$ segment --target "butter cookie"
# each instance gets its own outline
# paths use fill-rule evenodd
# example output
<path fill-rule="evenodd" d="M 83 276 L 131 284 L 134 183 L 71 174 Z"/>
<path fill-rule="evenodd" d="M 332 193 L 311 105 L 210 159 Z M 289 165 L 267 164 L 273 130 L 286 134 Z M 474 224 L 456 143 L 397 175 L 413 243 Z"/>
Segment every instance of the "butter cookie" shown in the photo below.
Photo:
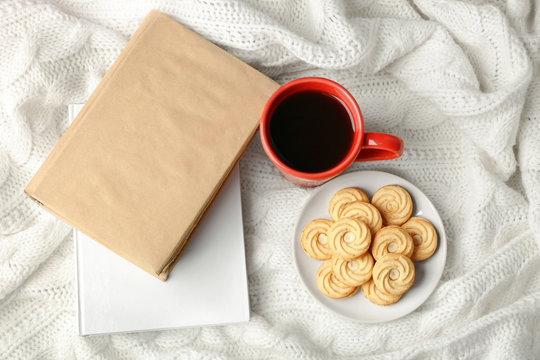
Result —
<path fill-rule="evenodd" d="M 365 222 L 356 218 L 348 217 L 344 217 L 334 222 L 330 227 L 328 231 L 328 242 L 332 255 L 339 257 L 345 260 L 352 260 L 367 252 L 371 244 L 371 231 Z"/>
<path fill-rule="evenodd" d="M 382 226 L 382 217 L 380 213 L 377 208 L 373 205 L 369 203 L 360 201 L 355 201 L 345 205 L 341 213 L 341 217 L 352 217 L 357 218 L 365 222 L 368 226 L 373 234 L 379 230 Z"/>
<path fill-rule="evenodd" d="M 411 235 L 407 231 L 396 225 L 390 225 L 380 229 L 374 236 L 371 248 L 371 252 L 375 260 L 377 260 L 385 255 L 389 253 L 400 253 L 410 258 L 415 248 Z"/>
<path fill-rule="evenodd" d="M 400 299 L 402 295 L 391 295 L 386 293 L 382 291 L 376 287 L 374 282 L 372 279 L 362 285 L 361 288 L 364 295 L 369 301 L 375 304 L 385 306 L 390 305 L 396 303 Z"/>
<path fill-rule="evenodd" d="M 360 201 L 369 203 L 369 199 L 365 192 L 358 188 L 352 187 L 347 187 L 349 188 L 344 188 L 336 192 L 332 197 L 329 203 L 329 208 L 328 210 L 330 215 L 333 220 L 338 220 L 341 216 L 341 212 L 344 206 L 349 203 L 355 201 Z"/>
<path fill-rule="evenodd" d="M 336 299 L 345 298 L 353 295 L 358 291 L 358 287 L 349 286 L 339 281 L 334 275 L 332 271 L 332 261 L 328 260 L 321 264 L 316 274 L 316 284 L 319 290 L 326 296 Z"/>
<path fill-rule="evenodd" d="M 410 258 L 401 254 L 390 253 L 377 260 L 374 266 L 372 276 L 376 287 L 383 292 L 392 295 L 401 295 L 407 291 L 413 284 L 415 279 L 415 269 L 414 264 Z"/>
<path fill-rule="evenodd" d="M 301 236 L 301 245 L 306 254 L 312 258 L 318 260 L 326 260 L 331 258 L 331 251 L 328 244 L 328 235 L 327 233 L 330 227 L 333 222 L 331 220 L 323 219 L 316 219 L 307 224 L 303 230 Z"/>
<path fill-rule="evenodd" d="M 359 286 L 371 279 L 374 262 L 372 255 L 368 252 L 355 259 L 351 260 L 344 260 L 338 257 L 334 257 L 332 260 L 332 270 L 335 277 L 343 283 L 350 286 Z"/>
<path fill-rule="evenodd" d="M 413 203 L 410 194 L 402 187 L 395 185 L 388 185 L 382 187 L 374 194 L 371 202 L 381 213 L 386 225 L 400 225 L 406 222 L 411 216 L 413 208 Z"/>
<path fill-rule="evenodd" d="M 436 231 L 432 224 L 426 219 L 418 217 L 411 217 L 406 223 L 402 225 L 402 228 L 410 234 L 413 240 L 414 246 L 414 250 L 411 259 L 417 261 L 421 261 L 431 257 L 437 248 L 438 240 Z"/>

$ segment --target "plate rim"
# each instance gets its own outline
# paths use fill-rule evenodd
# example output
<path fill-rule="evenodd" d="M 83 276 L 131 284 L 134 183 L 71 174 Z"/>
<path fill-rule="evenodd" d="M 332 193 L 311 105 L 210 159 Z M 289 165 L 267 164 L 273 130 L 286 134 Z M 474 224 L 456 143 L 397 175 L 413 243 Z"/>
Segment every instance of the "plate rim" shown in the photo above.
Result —
<path fill-rule="evenodd" d="M 301 281 L 303 287 L 317 303 L 330 312 L 337 315 L 341 318 L 359 323 L 372 324 L 388 322 L 397 320 L 414 312 L 429 299 L 439 284 L 446 265 L 447 255 L 447 241 L 446 234 L 442 218 L 437 209 L 429 197 L 419 188 L 408 180 L 398 175 L 389 172 L 374 170 L 357 170 L 342 174 L 321 185 L 314 191 L 310 195 L 304 202 L 296 218 L 291 244 L 293 260 L 297 274 Z M 297 259 L 296 235 L 299 229 L 300 220 L 310 200 L 316 196 L 328 186 L 332 182 L 339 178 L 346 177 L 351 177 L 359 173 L 366 174 L 379 174 L 390 175 L 398 178 L 405 182 L 423 195 L 429 204 L 433 208 L 441 223 L 441 229 L 436 229 L 439 237 L 439 247 L 440 245 L 440 238 L 444 237 L 444 249 L 439 248 L 436 250 L 444 252 L 436 285 L 429 292 L 424 300 L 420 302 L 409 311 L 402 314 L 395 318 L 388 320 L 379 320 L 369 321 L 347 316 L 339 312 L 328 306 L 317 298 L 306 284 L 300 271 Z"/>

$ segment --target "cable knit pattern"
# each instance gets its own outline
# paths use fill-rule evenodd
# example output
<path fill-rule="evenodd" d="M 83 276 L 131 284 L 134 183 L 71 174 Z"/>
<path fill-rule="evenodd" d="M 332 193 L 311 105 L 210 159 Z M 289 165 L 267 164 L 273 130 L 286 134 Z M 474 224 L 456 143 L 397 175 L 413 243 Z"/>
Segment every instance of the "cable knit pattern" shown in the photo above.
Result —
<path fill-rule="evenodd" d="M 351 358 L 394 359 L 452 358 L 471 359 L 540 359 L 540 353 L 540 49 L 540 4 L 536 1 L 510 0 L 475 1 L 439 0 L 334 0 L 256 1 L 187 0 L 95 1 L 83 0 L 9 1 L 0 4 L 0 359 L 174 359 L 347 359 Z M 84 102 L 149 10 L 160 9 L 281 83 L 303 76 L 324 76 L 341 83 L 356 97 L 364 115 L 367 130 L 391 132 L 403 138 L 407 148 L 398 160 L 354 164 L 348 171 L 367 169 L 387 171 L 409 179 L 430 197 L 443 218 L 448 240 L 448 257 L 440 285 L 420 308 L 403 318 L 384 324 L 361 324 L 338 317 L 318 304 L 302 287 L 291 257 L 290 243 L 297 215 L 314 189 L 299 188 L 284 180 L 266 157 L 256 138 L 240 162 L 252 321 L 246 324 L 83 338 L 76 335 L 73 249 L 68 227 L 40 209 L 23 195 L 23 189 L 67 126 L 67 104 Z"/>

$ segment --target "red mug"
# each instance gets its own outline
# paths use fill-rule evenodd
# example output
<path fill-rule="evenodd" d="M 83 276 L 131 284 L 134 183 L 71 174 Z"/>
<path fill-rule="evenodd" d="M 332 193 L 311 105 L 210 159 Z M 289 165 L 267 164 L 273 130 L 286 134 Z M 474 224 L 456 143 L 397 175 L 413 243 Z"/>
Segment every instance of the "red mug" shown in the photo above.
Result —
<path fill-rule="evenodd" d="M 263 148 L 270 159 L 286 179 L 297 185 L 308 187 L 318 186 L 340 174 L 355 161 L 369 161 L 395 159 L 401 156 L 404 145 L 402 139 L 393 135 L 382 133 L 365 133 L 362 114 L 358 105 L 353 96 L 340 84 L 325 78 L 308 77 L 294 80 L 282 85 L 269 99 L 265 105 L 260 122 L 260 134 Z M 353 141 L 347 154 L 337 165 L 325 171 L 313 173 L 299 171 L 285 164 L 277 155 L 272 146 L 269 135 L 269 125 L 275 110 L 282 101 L 292 95 L 305 91 L 314 91 L 328 94 L 340 99 L 347 109 L 354 125 Z"/>

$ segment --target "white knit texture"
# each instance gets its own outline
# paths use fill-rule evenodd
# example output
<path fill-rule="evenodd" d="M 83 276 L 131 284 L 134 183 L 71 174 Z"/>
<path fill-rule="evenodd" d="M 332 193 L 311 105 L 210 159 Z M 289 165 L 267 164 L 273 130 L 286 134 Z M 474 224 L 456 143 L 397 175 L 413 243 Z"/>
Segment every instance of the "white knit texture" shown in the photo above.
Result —
<path fill-rule="evenodd" d="M 96 359 L 344 359 L 348 358 L 401 359 L 540 359 L 540 1 L 530 0 L 459 1 L 449 0 L 313 0 L 179 1 L 165 0 L 117 1 L 54 0 L 48 1 L 5 1 L 0 3 L 0 359 Z M 82 338 L 77 335 L 74 287 L 74 263 L 70 228 L 43 211 L 23 194 L 23 189 L 67 126 L 67 104 L 84 102 L 149 10 L 157 7 L 281 83 L 300 77 L 319 76 L 335 79 L 351 91 L 362 109 L 368 130 L 390 132 L 403 138 L 407 147 L 399 160 L 354 164 L 350 170 L 371 169 L 392 172 L 416 184 L 433 200 L 443 219 L 448 239 L 448 258 L 440 284 L 424 305 L 409 315 L 392 322 L 366 325 L 339 318 L 318 304 L 301 285 L 291 257 L 291 238 L 298 213 L 313 190 L 294 186 L 283 179 L 264 154 L 259 139 L 255 139 L 240 162 L 252 320 L 248 324 Z"/>

